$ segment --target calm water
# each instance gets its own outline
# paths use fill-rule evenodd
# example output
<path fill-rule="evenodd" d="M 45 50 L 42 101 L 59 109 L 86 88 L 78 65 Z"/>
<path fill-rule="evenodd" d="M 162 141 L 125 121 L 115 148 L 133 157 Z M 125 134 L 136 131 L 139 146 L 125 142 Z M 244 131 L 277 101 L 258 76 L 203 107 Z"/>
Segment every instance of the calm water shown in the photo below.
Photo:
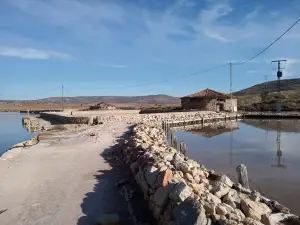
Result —
<path fill-rule="evenodd" d="M 244 120 L 246 121 L 234 122 L 224 125 L 224 123 L 210 127 L 197 128 L 187 131 L 177 131 L 176 136 L 178 141 L 184 141 L 187 145 L 187 155 L 210 169 L 214 169 L 218 173 L 224 173 L 230 176 L 231 178 L 236 179 L 236 174 L 235 170 L 236 166 L 243 163 L 248 167 L 248 173 L 251 189 L 255 189 L 259 191 L 267 197 L 272 198 L 289 207 L 293 213 L 300 215 L 300 203 L 299 205 L 300 194 L 300 120 Z"/>
<path fill-rule="evenodd" d="M 5 152 L 13 145 L 26 140 L 34 136 L 34 134 L 32 133 L 27 132 L 22 126 L 22 118 L 24 115 L 17 113 L 1 113 L 0 111 L 0 156 Z"/>

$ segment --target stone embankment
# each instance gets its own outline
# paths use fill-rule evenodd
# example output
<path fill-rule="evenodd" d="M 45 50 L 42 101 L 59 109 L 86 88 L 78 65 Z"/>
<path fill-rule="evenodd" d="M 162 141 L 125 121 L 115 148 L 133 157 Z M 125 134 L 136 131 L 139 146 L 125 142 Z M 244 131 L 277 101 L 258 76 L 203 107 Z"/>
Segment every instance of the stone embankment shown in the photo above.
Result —
<path fill-rule="evenodd" d="M 46 130 L 50 128 L 51 126 L 50 122 L 43 120 L 40 119 L 35 117 L 23 117 L 22 122 L 23 127 L 27 129 L 30 132 L 41 132 Z"/>
<path fill-rule="evenodd" d="M 131 137 L 122 143 L 122 147 L 124 155 L 124 160 L 128 163 L 136 181 L 140 187 L 156 219 L 158 224 L 201 225 L 217 224 L 226 225 L 255 225 L 300 224 L 300 220 L 297 216 L 290 214 L 287 208 L 262 196 L 256 191 L 252 191 L 243 187 L 239 184 L 232 181 L 225 175 L 218 175 L 211 171 L 172 148 L 167 145 L 165 135 L 159 124 L 145 123 L 142 122 L 136 125 L 133 129 Z"/>
<path fill-rule="evenodd" d="M 50 112 L 52 113 L 41 113 L 40 118 L 50 121 L 54 121 L 66 124 L 86 124 L 95 125 L 109 122 L 124 121 L 129 123 L 134 124 L 140 121 L 145 122 L 151 122 L 160 123 L 163 121 L 169 123 L 174 123 L 177 121 L 186 121 L 207 120 L 215 118 L 236 117 L 237 114 L 221 112 L 219 113 L 206 111 L 188 112 L 165 113 L 149 114 L 139 114 L 139 111 L 135 110 L 128 110 L 129 112 L 124 111 L 124 113 L 119 110 L 103 110 L 105 111 L 94 112 L 91 114 L 88 112 L 73 112 L 71 111 L 67 113 L 66 112 L 60 113 Z"/>
<path fill-rule="evenodd" d="M 252 117 L 256 118 L 260 117 L 265 118 L 300 118 L 300 112 L 283 112 L 279 113 L 275 112 L 243 112 L 243 116 L 244 115 L 248 118 L 252 118 Z"/>

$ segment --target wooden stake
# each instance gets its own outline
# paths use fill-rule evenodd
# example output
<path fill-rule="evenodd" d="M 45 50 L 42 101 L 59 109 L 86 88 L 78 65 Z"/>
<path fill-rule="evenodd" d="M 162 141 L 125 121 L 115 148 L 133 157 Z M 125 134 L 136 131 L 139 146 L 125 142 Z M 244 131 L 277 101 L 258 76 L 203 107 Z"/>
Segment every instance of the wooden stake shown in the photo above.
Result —
<path fill-rule="evenodd" d="M 238 182 L 245 188 L 249 189 L 249 183 L 247 171 L 247 167 L 243 164 L 242 164 L 236 167 L 236 169 L 238 178 Z"/>

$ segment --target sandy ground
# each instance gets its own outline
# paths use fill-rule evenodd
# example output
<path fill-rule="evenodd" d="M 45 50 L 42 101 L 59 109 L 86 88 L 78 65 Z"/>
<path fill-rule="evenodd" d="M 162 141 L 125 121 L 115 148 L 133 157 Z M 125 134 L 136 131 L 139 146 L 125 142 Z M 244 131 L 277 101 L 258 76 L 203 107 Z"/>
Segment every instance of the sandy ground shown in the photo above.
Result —
<path fill-rule="evenodd" d="M 115 213 L 120 216 L 123 224 L 129 224 L 127 209 L 123 197 L 115 186 L 115 182 L 119 180 L 123 173 L 117 168 L 113 168 L 105 159 L 105 154 L 109 155 L 113 145 L 115 137 L 122 135 L 127 129 L 127 124 L 118 123 L 118 127 L 110 126 L 98 126 L 84 129 L 80 132 L 68 131 L 62 131 L 55 136 L 55 140 L 42 141 L 38 144 L 26 149 L 16 149 L 4 154 L 0 161 L 0 210 L 8 209 L 0 215 L 0 224 L 4 225 L 8 224 L 13 225 L 38 225 L 45 224 L 62 225 L 77 224 L 81 225 L 90 224 L 94 224 L 98 217 L 106 213 Z M 89 133 L 97 131 L 97 137 L 90 137 Z"/>

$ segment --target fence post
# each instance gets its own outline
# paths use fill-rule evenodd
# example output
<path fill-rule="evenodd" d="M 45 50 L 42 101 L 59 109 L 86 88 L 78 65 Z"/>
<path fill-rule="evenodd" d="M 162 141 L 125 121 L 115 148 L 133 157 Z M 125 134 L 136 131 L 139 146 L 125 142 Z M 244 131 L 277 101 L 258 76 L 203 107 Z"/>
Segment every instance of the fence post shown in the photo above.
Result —
<path fill-rule="evenodd" d="M 248 179 L 247 168 L 244 164 L 240 164 L 240 165 L 236 167 L 236 170 L 238 178 L 238 182 L 245 188 L 249 189 L 249 181 Z"/>

